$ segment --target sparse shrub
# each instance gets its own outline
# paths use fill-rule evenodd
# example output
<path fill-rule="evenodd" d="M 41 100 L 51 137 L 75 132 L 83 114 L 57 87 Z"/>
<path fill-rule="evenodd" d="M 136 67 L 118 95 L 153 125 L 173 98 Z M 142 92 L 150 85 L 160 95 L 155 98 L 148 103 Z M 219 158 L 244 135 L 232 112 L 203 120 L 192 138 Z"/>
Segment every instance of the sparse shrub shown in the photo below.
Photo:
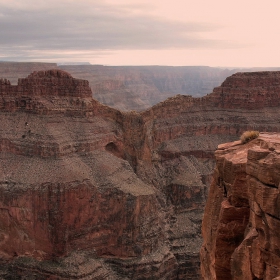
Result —
<path fill-rule="evenodd" d="M 246 131 L 241 135 L 240 139 L 242 144 L 244 144 L 258 137 L 259 135 L 259 131 Z"/>

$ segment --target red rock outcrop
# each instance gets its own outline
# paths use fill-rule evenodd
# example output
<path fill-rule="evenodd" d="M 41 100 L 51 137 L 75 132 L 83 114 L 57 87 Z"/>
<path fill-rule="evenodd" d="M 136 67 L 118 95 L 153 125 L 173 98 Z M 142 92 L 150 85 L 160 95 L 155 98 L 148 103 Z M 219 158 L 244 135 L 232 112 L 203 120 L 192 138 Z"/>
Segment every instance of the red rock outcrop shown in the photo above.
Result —
<path fill-rule="evenodd" d="M 280 197 L 279 192 L 280 135 L 273 133 L 261 133 L 258 138 L 246 144 L 242 144 L 238 141 L 231 143 L 220 145 L 215 155 L 217 163 L 212 184 L 210 190 L 204 216 L 202 230 L 204 242 L 201 251 L 202 273 L 204 279 L 233 279 L 237 280 L 274 279 L 280 275 L 280 259 L 279 248 L 280 244 L 279 225 L 279 211 L 280 207 L 279 202 Z"/>
<path fill-rule="evenodd" d="M 0 134 L 0 247 L 1 260 L 0 271 L 4 277 L 29 276 L 31 270 L 33 278 L 56 279 L 200 279 L 199 250 L 201 246 L 201 221 L 210 179 L 214 165 L 214 151 L 219 143 L 234 140 L 245 130 L 280 131 L 279 108 L 270 102 L 264 102 L 266 107 L 254 109 L 243 101 L 244 106 L 228 109 L 230 105 L 216 106 L 221 94 L 215 92 L 203 98 L 195 98 L 180 95 L 169 99 L 143 112 L 122 112 L 103 105 L 92 98 L 88 82 L 73 78 L 66 72 L 56 69 L 33 73 L 25 79 L 20 79 L 18 85 L 12 85 L 5 79 L 1 81 Z M 262 75 L 280 80 L 280 72 Z M 270 92 L 270 85 L 263 85 L 263 92 Z M 242 100 L 243 87 L 239 87 L 239 95 Z M 230 89 L 225 88 L 223 94 L 230 95 Z M 247 81 L 251 76 L 239 74 Z M 228 97 L 226 102 L 231 103 L 232 97 Z M 271 95 L 265 94 L 265 100 Z"/>

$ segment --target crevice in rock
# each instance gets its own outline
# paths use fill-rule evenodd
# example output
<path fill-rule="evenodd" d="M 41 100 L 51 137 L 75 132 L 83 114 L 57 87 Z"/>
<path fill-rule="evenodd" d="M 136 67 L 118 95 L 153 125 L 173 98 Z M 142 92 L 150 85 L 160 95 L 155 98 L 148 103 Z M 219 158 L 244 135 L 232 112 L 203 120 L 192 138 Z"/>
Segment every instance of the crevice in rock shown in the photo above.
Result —
<path fill-rule="evenodd" d="M 264 213 L 267 215 L 272 218 L 277 220 L 280 221 L 280 218 L 268 213 Z"/>
<path fill-rule="evenodd" d="M 105 150 L 117 157 L 120 158 L 125 159 L 122 152 L 121 152 L 117 146 L 114 142 L 110 142 L 105 146 Z"/>

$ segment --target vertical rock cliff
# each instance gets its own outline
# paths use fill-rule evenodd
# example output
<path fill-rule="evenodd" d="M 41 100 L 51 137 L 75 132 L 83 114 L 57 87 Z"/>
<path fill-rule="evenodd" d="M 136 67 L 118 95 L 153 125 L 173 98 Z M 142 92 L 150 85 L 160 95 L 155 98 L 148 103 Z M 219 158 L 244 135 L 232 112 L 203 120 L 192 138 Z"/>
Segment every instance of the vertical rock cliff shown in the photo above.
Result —
<path fill-rule="evenodd" d="M 220 145 L 215 153 L 216 159 L 216 166 L 205 210 L 202 229 L 204 243 L 201 250 L 201 266 L 204 279 L 215 279 L 219 280 L 226 279 L 244 280 L 263 279 L 273 279 L 280 276 L 280 235 L 279 231 L 280 223 L 280 196 L 279 192 L 280 170 L 280 135 L 273 133 L 261 133 L 258 138 L 246 144 L 242 144 L 238 141 Z"/>

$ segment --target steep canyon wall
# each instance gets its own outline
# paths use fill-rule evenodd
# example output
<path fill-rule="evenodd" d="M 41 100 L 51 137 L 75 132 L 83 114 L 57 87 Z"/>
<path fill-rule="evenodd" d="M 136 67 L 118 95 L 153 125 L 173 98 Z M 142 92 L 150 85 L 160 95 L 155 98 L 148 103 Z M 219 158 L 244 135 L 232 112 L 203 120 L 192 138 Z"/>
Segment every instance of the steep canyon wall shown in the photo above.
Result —
<path fill-rule="evenodd" d="M 277 279 L 280 275 L 280 262 L 279 245 L 280 241 L 279 226 L 279 159 L 280 135 L 275 133 L 261 133 L 258 138 L 246 144 L 242 144 L 238 141 L 220 145 L 215 155 L 217 163 L 205 211 L 202 230 L 204 242 L 201 251 L 201 262 L 203 279 L 234 279 L 238 280 L 269 279 Z"/>

